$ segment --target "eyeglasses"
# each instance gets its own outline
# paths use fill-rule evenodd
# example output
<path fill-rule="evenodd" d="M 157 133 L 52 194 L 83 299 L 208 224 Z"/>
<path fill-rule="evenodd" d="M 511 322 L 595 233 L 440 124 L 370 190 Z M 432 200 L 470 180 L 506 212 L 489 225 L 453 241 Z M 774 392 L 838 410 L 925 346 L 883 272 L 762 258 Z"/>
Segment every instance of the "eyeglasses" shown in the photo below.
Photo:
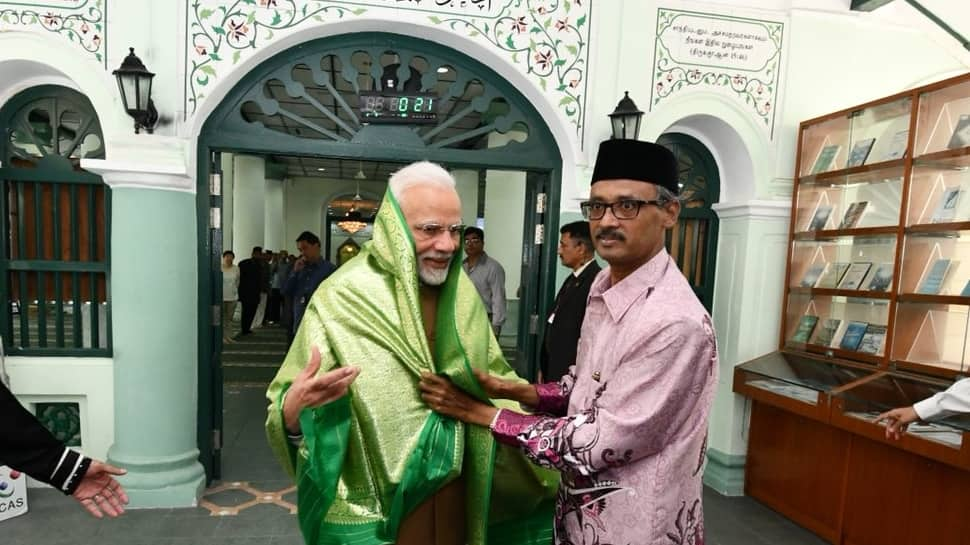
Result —
<path fill-rule="evenodd" d="M 466 238 L 464 242 L 465 242 L 465 245 L 473 245 L 482 244 L 483 240 L 479 238 Z"/>
<path fill-rule="evenodd" d="M 461 236 L 466 226 L 462 224 L 454 224 L 449 226 L 445 226 L 435 223 L 426 223 L 413 226 L 415 233 L 423 239 L 430 239 L 435 238 L 446 232 L 452 237 L 456 238 Z"/>
<path fill-rule="evenodd" d="M 585 201 L 580 204 L 581 210 L 584 218 L 591 220 L 599 220 L 603 218 L 608 209 L 612 211 L 614 216 L 618 219 L 632 219 L 637 217 L 642 206 L 647 205 L 654 205 L 662 208 L 667 202 L 660 199 L 645 200 L 633 199 L 623 199 L 613 203 L 609 203 L 597 201 Z"/>

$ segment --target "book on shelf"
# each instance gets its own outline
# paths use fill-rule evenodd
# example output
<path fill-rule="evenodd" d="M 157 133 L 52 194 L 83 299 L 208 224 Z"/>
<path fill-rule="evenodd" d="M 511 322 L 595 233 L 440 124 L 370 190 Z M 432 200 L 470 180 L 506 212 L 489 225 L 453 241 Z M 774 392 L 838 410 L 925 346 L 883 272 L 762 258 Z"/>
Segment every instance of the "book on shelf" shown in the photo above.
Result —
<path fill-rule="evenodd" d="M 916 293 L 921 294 L 934 295 L 939 294 L 941 289 L 947 272 L 951 265 L 951 260 L 946 258 L 941 258 L 935 260 L 927 272 L 917 288 Z"/>
<path fill-rule="evenodd" d="M 868 138 L 855 142 L 849 156 L 847 167 L 863 166 L 875 142 L 876 138 Z"/>
<path fill-rule="evenodd" d="M 870 262 L 852 262 L 843 276 L 838 285 L 838 289 L 851 290 L 855 290 L 859 289 L 863 281 L 871 266 Z"/>
<path fill-rule="evenodd" d="M 837 286 L 843 275 L 851 264 L 847 262 L 829 262 L 815 284 L 815 288 L 826 288 L 835 289 Z"/>
<path fill-rule="evenodd" d="M 825 269 L 825 265 L 821 264 L 817 264 L 809 267 L 809 268 L 803 276 L 800 283 L 800 287 L 805 287 L 810 288 L 815 286 L 818 279 Z"/>
<path fill-rule="evenodd" d="M 880 263 L 874 270 L 866 287 L 866 290 L 884 292 L 888 291 L 892 281 L 894 263 Z"/>
<path fill-rule="evenodd" d="M 949 149 L 955 149 L 970 146 L 970 114 L 961 114 L 947 147 Z"/>
<path fill-rule="evenodd" d="M 862 337 L 857 350 L 861 352 L 877 355 L 881 352 L 885 339 L 887 327 L 882 325 L 869 324 L 866 328 L 865 332 Z"/>
<path fill-rule="evenodd" d="M 950 222 L 954 220 L 958 202 L 962 192 L 960 186 L 948 187 L 943 193 L 931 218 L 931 223 L 941 223 Z"/>
<path fill-rule="evenodd" d="M 839 151 L 841 146 L 837 144 L 833 145 L 824 146 L 817 157 L 812 169 L 811 174 L 817 174 L 825 172 L 831 169 L 832 163 Z"/>
<path fill-rule="evenodd" d="M 818 316 L 810 315 L 807 314 L 802 316 L 795 332 L 791 339 L 792 342 L 799 343 L 807 343 L 818 321 Z"/>
<path fill-rule="evenodd" d="M 847 325 L 846 329 L 839 345 L 841 349 L 854 351 L 857 350 L 860 344 L 868 326 L 869 323 L 857 321 L 850 321 Z"/>
<path fill-rule="evenodd" d="M 841 223 L 838 228 L 841 229 L 849 229 L 853 228 L 857 225 L 865 210 L 868 204 L 868 201 L 858 201 L 850 204 L 846 211 Z"/>
<path fill-rule="evenodd" d="M 808 231 L 814 231 L 823 230 L 833 209 L 833 205 L 821 204 L 817 208 L 809 226 Z"/>
<path fill-rule="evenodd" d="M 839 330 L 842 320 L 837 318 L 827 318 L 821 322 L 815 337 L 813 340 L 813 344 L 824 346 L 831 346 L 836 334 Z"/>
<path fill-rule="evenodd" d="M 841 322 L 836 329 L 831 342 L 829 345 L 830 347 L 837 348 L 841 346 L 841 342 L 844 337 L 846 331 L 848 326 L 849 322 L 848 320 L 841 320 Z"/>
<path fill-rule="evenodd" d="M 909 133 L 909 129 L 905 129 L 896 132 L 893 136 L 893 138 L 888 147 L 886 154 L 883 159 L 885 161 L 903 158 L 907 148 Z"/>

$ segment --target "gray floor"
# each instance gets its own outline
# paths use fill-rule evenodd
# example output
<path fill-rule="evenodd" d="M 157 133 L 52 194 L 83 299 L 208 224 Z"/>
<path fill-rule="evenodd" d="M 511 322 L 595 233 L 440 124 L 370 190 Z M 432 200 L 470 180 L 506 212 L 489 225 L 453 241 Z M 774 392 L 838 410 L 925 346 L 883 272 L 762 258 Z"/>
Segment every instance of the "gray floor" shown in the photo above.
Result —
<path fill-rule="evenodd" d="M 29 497 L 30 512 L 26 515 L 0 523 L 0 545 L 81 545 L 85 544 L 124 545 L 298 545 L 303 543 L 295 518 L 285 506 L 294 501 L 293 493 L 279 494 L 293 485 L 275 462 L 262 432 L 266 405 L 263 386 L 250 384 L 228 384 L 225 389 L 225 440 L 223 460 L 223 481 L 212 485 L 224 485 L 228 490 L 207 494 L 205 501 L 232 509 L 246 503 L 252 504 L 263 494 L 276 493 L 277 503 L 261 503 L 241 509 L 237 515 L 217 515 L 206 508 L 131 510 L 119 519 L 97 520 L 85 514 L 76 503 L 51 490 L 31 490 Z M 708 545 L 823 545 L 823 541 L 750 498 L 727 498 L 706 489 L 704 505 Z M 255 496 L 245 490 L 256 490 L 260 496 Z M 247 488 L 238 490 L 233 483 Z"/>

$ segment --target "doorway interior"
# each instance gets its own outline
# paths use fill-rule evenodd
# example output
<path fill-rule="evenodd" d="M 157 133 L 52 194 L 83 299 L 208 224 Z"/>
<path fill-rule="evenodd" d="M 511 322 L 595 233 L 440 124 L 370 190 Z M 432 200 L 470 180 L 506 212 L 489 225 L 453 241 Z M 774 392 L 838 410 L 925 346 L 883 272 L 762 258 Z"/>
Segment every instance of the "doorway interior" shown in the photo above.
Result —
<path fill-rule="evenodd" d="M 219 233 L 213 233 L 212 256 L 221 255 L 224 250 L 232 250 L 240 260 L 248 256 L 253 245 L 275 253 L 285 249 L 290 255 L 298 255 L 295 240 L 304 230 L 319 235 L 323 257 L 340 266 L 349 247 L 360 248 L 372 237 L 373 220 L 392 173 L 406 164 L 401 162 L 282 154 L 258 154 L 221 151 L 213 153 L 213 178 L 220 182 Z M 535 321 L 537 297 L 524 302 L 523 292 L 537 293 L 542 279 L 534 227 L 543 220 L 536 212 L 548 174 L 511 169 L 477 168 L 452 164 L 444 165 L 456 179 L 456 188 L 462 200 L 462 224 L 482 228 L 486 235 L 486 252 L 506 269 L 507 318 L 497 339 L 507 360 L 525 377 L 535 376 Z M 265 320 L 252 336 L 238 337 L 240 314 L 238 306 L 234 316 L 221 323 L 214 339 L 233 339 L 220 344 L 214 363 L 218 362 L 217 383 L 222 391 L 221 406 L 212 408 L 223 414 L 218 479 L 237 481 L 252 480 L 254 474 L 271 481 L 272 473 L 253 465 L 254 448 L 268 457 L 268 447 L 254 444 L 260 437 L 247 430 L 261 423 L 265 415 L 251 412 L 245 403 L 258 403 L 260 408 L 266 407 L 259 395 L 271 381 L 287 353 L 286 334 L 275 317 L 275 323 L 266 322 L 281 311 L 267 309 L 261 314 Z M 261 207 L 262 218 L 254 218 L 254 202 Z M 272 295 L 266 301 L 273 305 Z"/>
<path fill-rule="evenodd" d="M 286 206 L 286 192 L 296 193 L 298 184 L 312 203 L 299 223 L 330 235 L 330 250 L 345 245 L 347 228 L 335 233 L 332 225 L 346 218 L 357 196 L 379 201 L 389 169 L 418 160 L 430 160 L 453 170 L 467 191 L 462 200 L 476 203 L 470 220 L 484 219 L 487 251 L 502 261 L 507 273 L 507 297 L 518 305 L 511 314 L 518 322 L 503 326 L 503 336 L 515 337 L 509 352 L 522 376 L 534 377 L 537 318 L 545 315 L 554 293 L 555 249 L 544 243 L 544 233 L 554 233 L 559 219 L 545 210 L 558 210 L 561 153 L 544 119 L 520 91 L 489 67 L 460 52 L 437 43 L 402 35 L 362 32 L 318 39 L 280 53 L 247 72 L 204 123 L 197 146 L 200 279 L 199 308 L 199 449 L 210 480 L 218 477 L 222 422 L 222 331 L 215 308 L 221 305 L 221 271 L 219 265 L 224 240 L 223 225 L 233 225 L 232 245 L 247 253 L 245 246 L 265 245 L 266 223 L 241 229 L 237 218 L 227 223 L 225 213 L 266 217 L 264 201 L 247 197 L 255 187 L 267 192 L 266 180 L 279 180 L 264 200 L 277 210 Z M 235 188 L 228 193 L 223 186 L 227 175 L 224 157 L 231 155 Z M 295 226 L 271 233 L 281 244 L 293 244 Z M 305 180 L 329 175 L 340 185 Z M 241 186 L 244 190 L 242 200 L 235 200 Z M 485 198 L 477 198 L 483 183 Z M 292 191 L 282 185 L 293 182 Z"/>

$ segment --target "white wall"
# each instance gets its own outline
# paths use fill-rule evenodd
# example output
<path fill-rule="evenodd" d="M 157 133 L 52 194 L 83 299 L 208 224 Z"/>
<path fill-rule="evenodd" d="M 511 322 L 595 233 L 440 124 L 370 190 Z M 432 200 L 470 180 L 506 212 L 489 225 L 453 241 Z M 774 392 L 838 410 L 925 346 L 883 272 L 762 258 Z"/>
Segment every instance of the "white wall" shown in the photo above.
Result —
<path fill-rule="evenodd" d="M 296 248 L 295 240 L 302 231 L 309 230 L 321 238 L 322 246 L 325 246 L 325 207 L 333 198 L 345 195 L 353 196 L 357 188 L 357 180 L 340 180 L 321 178 L 296 177 L 283 182 L 284 237 L 283 245 L 290 253 L 294 253 Z M 362 198 L 380 201 L 383 197 L 387 185 L 385 181 L 364 180 L 359 183 Z M 337 246 L 346 239 L 340 238 L 333 241 Z"/>
<path fill-rule="evenodd" d="M 284 237 L 284 184 L 283 180 L 265 179 L 264 221 L 264 248 L 270 249 L 276 252 L 286 247 Z"/>
<path fill-rule="evenodd" d="M 252 248 L 256 246 L 264 246 L 265 226 L 265 162 L 261 156 L 233 155 L 234 167 L 233 230 L 233 242 L 236 248 L 237 261 L 250 257 Z"/>
<path fill-rule="evenodd" d="M 478 202 L 478 172 L 474 170 L 455 170 L 451 172 L 456 181 L 456 188 L 460 198 L 462 207 L 462 224 L 473 226 L 476 224 L 476 218 Z"/>
<path fill-rule="evenodd" d="M 521 279 L 525 186 L 525 172 L 518 172 L 489 170 L 486 175 L 485 208 L 485 252 L 502 265 L 506 274 L 506 298 L 511 301 L 519 299 L 516 295 Z"/>

